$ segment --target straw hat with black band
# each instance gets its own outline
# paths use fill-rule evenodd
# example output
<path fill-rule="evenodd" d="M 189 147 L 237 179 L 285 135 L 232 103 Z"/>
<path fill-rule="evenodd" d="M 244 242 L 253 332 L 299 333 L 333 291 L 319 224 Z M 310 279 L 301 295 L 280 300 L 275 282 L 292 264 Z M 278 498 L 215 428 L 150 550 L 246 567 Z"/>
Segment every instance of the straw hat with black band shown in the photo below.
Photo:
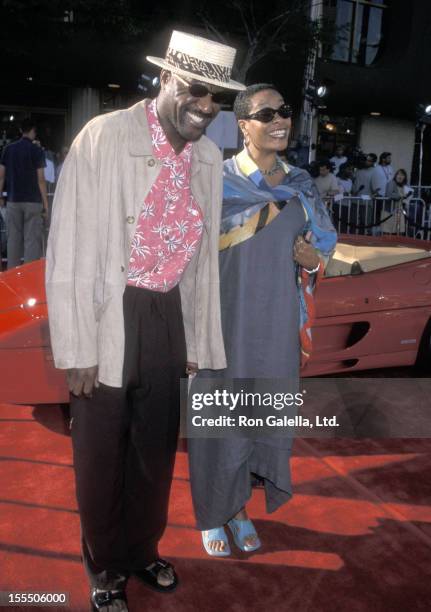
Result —
<path fill-rule="evenodd" d="M 164 69 L 189 79 L 193 79 L 228 89 L 239 91 L 247 88 L 242 84 L 231 79 L 232 69 L 236 53 L 235 49 L 229 46 L 194 35 L 174 30 L 172 34 L 165 58 L 147 56 L 148 61 Z"/>

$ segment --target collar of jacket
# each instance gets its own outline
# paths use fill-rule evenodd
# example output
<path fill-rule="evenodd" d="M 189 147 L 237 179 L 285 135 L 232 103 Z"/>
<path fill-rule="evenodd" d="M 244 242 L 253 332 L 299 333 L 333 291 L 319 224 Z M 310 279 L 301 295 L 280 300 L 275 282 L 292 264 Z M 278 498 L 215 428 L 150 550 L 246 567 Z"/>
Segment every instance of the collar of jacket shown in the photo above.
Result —
<path fill-rule="evenodd" d="M 150 132 L 147 120 L 146 109 L 146 105 L 150 103 L 152 99 L 146 99 L 136 104 L 130 109 L 129 122 L 129 152 L 131 156 L 152 156 L 153 152 Z M 192 175 L 199 171 L 200 163 L 205 163 L 210 165 L 214 165 L 214 159 L 210 151 L 199 141 L 193 143 L 192 156 Z"/>

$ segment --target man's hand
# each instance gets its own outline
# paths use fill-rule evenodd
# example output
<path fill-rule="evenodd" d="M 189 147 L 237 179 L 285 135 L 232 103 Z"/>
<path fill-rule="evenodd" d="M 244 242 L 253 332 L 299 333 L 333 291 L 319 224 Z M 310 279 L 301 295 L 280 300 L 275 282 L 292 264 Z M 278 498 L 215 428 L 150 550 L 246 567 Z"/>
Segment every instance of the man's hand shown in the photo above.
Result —
<path fill-rule="evenodd" d="M 307 270 L 314 270 L 318 265 L 320 261 L 316 249 L 308 242 L 301 236 L 298 236 L 295 242 L 293 251 L 294 260 Z"/>
<path fill-rule="evenodd" d="M 187 362 L 186 367 L 186 374 L 190 376 L 196 374 L 198 370 L 198 364 L 196 363 L 191 362 Z"/>
<path fill-rule="evenodd" d="M 74 396 L 79 397 L 83 395 L 88 398 L 92 397 L 93 389 L 98 387 L 99 385 L 97 378 L 98 372 L 98 365 L 87 368 L 75 368 L 67 370 L 67 378 L 69 390 Z"/>

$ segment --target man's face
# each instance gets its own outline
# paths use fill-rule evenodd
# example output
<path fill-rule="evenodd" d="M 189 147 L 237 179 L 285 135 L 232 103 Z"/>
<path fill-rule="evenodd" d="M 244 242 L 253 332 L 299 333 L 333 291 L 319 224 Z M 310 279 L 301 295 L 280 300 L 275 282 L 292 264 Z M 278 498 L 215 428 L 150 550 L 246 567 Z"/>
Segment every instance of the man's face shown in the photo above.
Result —
<path fill-rule="evenodd" d="M 391 156 L 389 155 L 382 159 L 382 165 L 390 165 L 391 163 Z"/>
<path fill-rule="evenodd" d="M 325 177 L 330 173 L 330 169 L 326 166 L 321 166 L 319 169 L 320 176 Z"/>
<path fill-rule="evenodd" d="M 366 166 L 367 168 L 371 168 L 374 164 L 374 160 L 371 158 L 367 157 L 366 160 Z"/>
<path fill-rule="evenodd" d="M 204 134 L 205 130 L 211 122 L 217 115 L 220 109 L 220 105 L 213 102 L 211 94 L 223 91 L 223 89 L 206 83 L 195 80 L 187 80 L 182 77 L 178 77 L 172 73 L 164 72 L 161 81 L 161 100 L 158 109 L 169 122 L 175 130 L 184 141 L 196 141 Z M 189 85 L 193 83 L 199 83 L 207 88 L 208 94 L 202 97 L 196 97 L 192 96 L 189 90 Z"/>
<path fill-rule="evenodd" d="M 344 148 L 342 147 L 337 147 L 336 150 L 336 156 L 341 158 L 342 157 L 344 156 Z"/>

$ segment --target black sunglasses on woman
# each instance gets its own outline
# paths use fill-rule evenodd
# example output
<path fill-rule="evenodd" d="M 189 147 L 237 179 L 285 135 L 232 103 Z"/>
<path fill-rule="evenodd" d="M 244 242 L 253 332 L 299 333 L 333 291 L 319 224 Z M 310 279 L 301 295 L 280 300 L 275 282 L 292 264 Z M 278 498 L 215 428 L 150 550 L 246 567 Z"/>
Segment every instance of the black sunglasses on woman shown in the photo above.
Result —
<path fill-rule="evenodd" d="M 284 103 L 277 109 L 266 107 L 252 114 L 243 117 L 243 119 L 250 120 L 255 120 L 264 123 L 270 123 L 274 118 L 277 113 L 281 118 L 286 119 L 292 117 L 292 109 L 289 104 Z"/>

